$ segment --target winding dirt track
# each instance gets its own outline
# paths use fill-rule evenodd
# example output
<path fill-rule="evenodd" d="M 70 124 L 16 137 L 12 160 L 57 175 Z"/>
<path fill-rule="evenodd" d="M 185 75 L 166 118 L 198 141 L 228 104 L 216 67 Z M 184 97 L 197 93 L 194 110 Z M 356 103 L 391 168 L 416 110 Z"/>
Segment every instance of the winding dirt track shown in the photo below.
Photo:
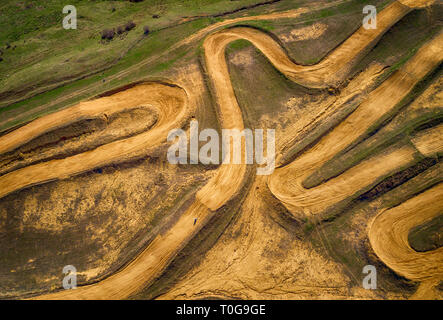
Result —
<path fill-rule="evenodd" d="M 364 161 L 337 177 L 331 179 L 317 187 L 307 189 L 303 187 L 303 181 L 335 155 L 345 149 L 356 140 L 361 137 L 374 125 L 395 109 L 396 105 L 403 100 L 420 80 L 439 65 L 443 59 L 443 31 L 438 36 L 421 48 L 415 56 L 376 89 L 370 93 L 367 99 L 347 118 L 329 133 L 322 138 L 317 144 L 288 165 L 276 169 L 270 177 L 268 184 L 271 191 L 288 209 L 297 218 L 319 214 L 336 204 L 352 196 L 357 197 L 360 190 L 364 190 L 377 183 L 380 177 L 386 176 L 413 162 L 417 149 L 425 155 L 429 156 L 433 153 L 441 152 L 441 146 L 425 147 L 428 143 L 426 139 L 434 139 L 430 136 L 421 136 L 421 139 L 411 139 L 415 147 L 409 146 L 403 147 Z"/>
<path fill-rule="evenodd" d="M 49 161 L 26 167 L 6 174 L 0 177 L 0 198 L 16 190 L 57 179 L 61 179 L 112 163 L 119 162 L 133 158 L 150 148 L 158 145 L 163 142 L 169 131 L 182 125 L 186 118 L 188 101 L 187 97 L 183 89 L 163 84 L 153 83 L 137 86 L 110 96 L 82 103 L 76 106 L 37 120 L 17 131 L 17 135 L 7 135 L 1 142 L 2 148 L 7 150 L 15 140 L 21 143 L 28 141 L 34 137 L 53 129 L 68 125 L 76 121 L 99 116 L 150 104 L 158 113 L 158 120 L 152 129 L 144 133 L 125 139 L 113 142 L 99 147 L 93 150 L 62 159 Z"/>
<path fill-rule="evenodd" d="M 81 119 L 148 103 L 159 110 L 159 119 L 154 128 L 147 132 L 133 137 L 108 144 L 91 151 L 60 160 L 50 161 L 14 171 L 0 177 L 0 197 L 16 190 L 55 179 L 61 179 L 114 162 L 129 159 L 164 141 L 170 128 L 180 128 L 190 111 L 187 90 L 162 84 L 143 84 L 111 96 L 79 104 L 75 107 L 44 117 L 0 138 L 0 152 L 11 150 L 39 135 Z M 209 36 L 204 43 L 206 68 L 216 95 L 221 126 L 228 129 L 243 129 L 243 119 L 230 80 L 224 54 L 226 46 L 231 42 L 240 39 L 249 40 L 266 55 L 276 68 L 295 81 L 306 86 L 320 88 L 336 84 L 343 80 L 352 64 L 362 57 L 391 26 L 412 9 L 395 1 L 378 15 L 378 30 L 360 29 L 316 66 L 301 66 L 292 62 L 278 44 L 266 34 L 246 28 L 234 28 L 221 31 Z M 169 231 L 156 237 L 142 253 L 121 270 L 96 284 L 80 287 L 75 290 L 57 292 L 36 297 L 42 299 L 120 299 L 125 298 L 143 288 L 157 277 L 180 250 L 220 208 L 238 192 L 243 182 L 246 170 L 246 165 L 221 165 L 213 179 L 197 193 L 196 200 Z M 335 129 L 333 137 L 327 136 L 337 144 L 336 151 L 354 139 L 344 138 L 343 133 L 355 138 L 354 131 L 362 132 L 361 128 L 371 124 L 392 108 L 398 100 L 392 96 L 392 86 L 402 96 L 406 95 L 414 84 L 441 61 L 442 34 L 421 50 L 405 67 L 390 78 L 377 92 L 384 100 L 377 100 L 377 95 L 372 96 L 379 104 L 369 102 L 358 108 L 356 116 L 352 115 L 339 130 Z M 270 178 L 270 188 L 286 205 L 291 204 L 291 198 L 279 189 L 277 183 L 288 183 L 280 173 Z M 324 159 L 333 153 L 324 147 L 317 151 L 318 159 Z M 401 150 L 392 157 L 408 158 L 410 150 Z M 192 220 L 197 217 L 199 222 L 196 227 L 192 227 Z M 427 138 L 416 138 L 427 146 Z M 314 159 L 312 152 L 306 164 Z M 297 167 L 304 172 L 306 167 Z M 368 117 L 367 110 L 372 111 Z M 325 155 L 318 152 L 324 150 Z M 401 164 L 395 163 L 395 168 Z"/>
<path fill-rule="evenodd" d="M 379 258 L 389 267 L 401 275 L 412 280 L 423 282 L 422 285 L 427 286 L 428 283 L 438 284 L 443 278 L 443 247 L 427 252 L 418 252 L 412 249 L 408 241 L 408 235 L 410 230 L 414 227 L 430 220 L 437 216 L 442 214 L 443 202 L 443 183 L 440 184 L 407 201 L 396 207 L 381 212 L 377 215 L 369 226 L 368 236 L 372 247 Z"/>
<path fill-rule="evenodd" d="M 412 9 L 395 1 L 378 15 L 378 28 L 374 30 L 360 29 L 317 65 L 311 66 L 302 66 L 292 62 L 277 42 L 268 35 L 250 28 L 234 28 L 215 33 L 205 40 L 204 45 L 207 69 L 215 90 L 219 107 L 220 121 L 223 128 L 243 130 L 242 115 L 232 88 L 224 55 L 225 48 L 230 42 L 240 39 L 249 40 L 266 55 L 276 68 L 293 80 L 303 85 L 318 88 L 327 87 L 344 79 L 347 70 L 368 50 L 375 45 L 376 41 L 395 23 Z M 158 139 L 153 140 L 151 132 L 104 146 L 83 154 L 64 159 L 27 167 L 10 173 L 0 177 L 0 197 L 19 189 L 57 179 L 61 179 L 114 162 L 120 157 L 126 159 L 130 156 L 137 156 L 139 152 L 160 142 Z M 9 151 L 44 133 L 69 124 L 88 115 L 92 116 L 107 112 L 105 108 L 113 108 L 99 105 L 108 103 L 113 104 L 113 99 L 132 99 L 132 107 L 142 104 L 156 105 L 159 97 L 153 97 L 154 101 L 150 102 L 148 96 L 135 97 L 138 86 L 131 91 L 84 103 L 41 118 L 0 138 L 0 154 Z M 235 176 L 242 177 L 245 171 L 244 166 L 221 166 L 220 174 L 198 193 L 199 200 L 205 197 L 212 199 L 205 203 L 211 210 L 215 210 L 228 200 L 238 189 L 241 183 L 241 179 L 230 178 Z M 157 139 L 161 133 L 165 138 L 169 129 L 180 127 L 176 120 L 168 124 L 166 114 L 153 129 Z M 169 108 L 172 116 L 178 109 L 182 108 L 176 117 L 183 121 L 186 106 L 180 107 L 175 106 Z M 213 190 L 220 190 L 219 194 L 214 195 Z M 94 105 L 99 107 L 94 112 Z M 282 18 L 283 14 L 274 16 Z M 170 91 L 164 88 L 163 92 Z"/>

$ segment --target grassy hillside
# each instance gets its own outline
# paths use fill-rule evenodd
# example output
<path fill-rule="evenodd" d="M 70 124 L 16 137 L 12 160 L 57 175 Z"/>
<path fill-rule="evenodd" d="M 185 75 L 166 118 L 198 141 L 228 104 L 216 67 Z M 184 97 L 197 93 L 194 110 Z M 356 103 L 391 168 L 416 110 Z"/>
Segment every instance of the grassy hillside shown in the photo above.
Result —
<path fill-rule="evenodd" d="M 224 0 L 209 0 L 187 1 L 169 0 L 165 1 L 153 0 L 145 0 L 140 2 L 75 0 L 68 3 L 77 8 L 77 30 L 65 30 L 61 24 L 65 15 L 61 12 L 67 1 L 51 0 L 49 1 L 8 1 L 1 5 L 0 27 L 2 31 L 0 38 L 0 46 L 3 60 L 0 64 L 0 106 L 5 106 L 12 102 L 52 88 L 71 80 L 93 74 L 111 67 L 127 54 L 130 49 L 145 38 L 144 27 L 148 27 L 151 33 L 200 18 L 219 15 L 264 2 L 259 0 L 234 1 Z M 131 21 L 135 23 L 135 28 L 117 35 L 111 40 L 103 40 L 101 35 L 104 30 L 116 30 Z"/>
<path fill-rule="evenodd" d="M 356 0 L 346 1 L 332 10 L 321 8 L 332 5 L 322 1 L 289 0 L 273 1 L 230 1 L 226 0 L 210 1 L 161 1 L 147 0 L 135 3 L 124 1 L 80 1 L 72 2 L 77 8 L 78 30 L 63 30 L 61 23 L 63 15 L 61 1 L 29 1 L 29 7 L 10 1 L 0 7 L 7 14 L 0 16 L 0 25 L 3 29 L 0 41 L 3 60 L 0 64 L 0 131 L 20 125 L 42 115 L 67 106 L 105 91 L 143 78 L 161 76 L 162 72 L 177 63 L 186 63 L 185 55 L 194 56 L 200 52 L 198 40 L 171 51 L 171 46 L 200 30 L 214 23 L 232 18 L 300 8 L 308 3 L 313 9 L 299 18 L 279 21 L 255 21 L 241 22 L 270 31 L 275 27 L 281 32 L 299 23 L 309 24 L 315 19 L 325 19 L 336 16 L 360 15 L 362 3 Z M 111 41 L 101 40 L 101 32 L 105 29 L 117 28 L 131 20 L 137 25 L 134 29 L 117 36 Z M 343 32 L 335 30 L 331 44 L 346 37 L 350 30 L 346 28 Z M 34 21 L 35 29 L 20 26 L 19 20 Z M 308 59 L 300 54 L 300 63 L 310 63 Z M 150 32 L 146 37 L 143 32 L 144 26 L 149 26 Z M 388 1 L 377 1 L 378 5 L 383 6 Z M 295 44 L 287 46 L 292 50 Z"/>

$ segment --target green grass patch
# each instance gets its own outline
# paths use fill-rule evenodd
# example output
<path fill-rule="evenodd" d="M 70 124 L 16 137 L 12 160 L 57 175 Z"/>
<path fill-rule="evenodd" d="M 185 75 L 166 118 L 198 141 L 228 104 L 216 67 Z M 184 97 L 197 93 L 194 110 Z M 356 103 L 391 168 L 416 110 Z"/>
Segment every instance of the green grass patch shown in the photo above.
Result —
<path fill-rule="evenodd" d="M 434 250 L 443 246 L 443 215 L 440 215 L 425 223 L 415 227 L 410 231 L 408 237 L 409 243 L 414 250 L 421 252 L 429 251 Z"/>

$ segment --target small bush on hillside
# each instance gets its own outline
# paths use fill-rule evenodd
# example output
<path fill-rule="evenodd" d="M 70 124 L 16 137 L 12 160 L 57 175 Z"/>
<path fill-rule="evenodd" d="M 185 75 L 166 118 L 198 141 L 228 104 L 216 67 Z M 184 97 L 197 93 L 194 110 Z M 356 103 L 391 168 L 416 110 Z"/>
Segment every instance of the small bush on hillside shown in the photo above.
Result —
<path fill-rule="evenodd" d="M 128 21 L 130 22 L 127 22 L 125 26 L 125 30 L 128 31 L 132 30 L 136 25 L 133 21 Z"/>
<path fill-rule="evenodd" d="M 118 26 L 117 29 L 117 34 L 119 34 L 119 35 L 125 32 L 125 27 L 123 26 Z"/>
<path fill-rule="evenodd" d="M 115 35 L 115 31 L 112 29 L 106 29 L 102 31 L 101 37 L 102 39 L 111 40 L 113 39 Z"/>

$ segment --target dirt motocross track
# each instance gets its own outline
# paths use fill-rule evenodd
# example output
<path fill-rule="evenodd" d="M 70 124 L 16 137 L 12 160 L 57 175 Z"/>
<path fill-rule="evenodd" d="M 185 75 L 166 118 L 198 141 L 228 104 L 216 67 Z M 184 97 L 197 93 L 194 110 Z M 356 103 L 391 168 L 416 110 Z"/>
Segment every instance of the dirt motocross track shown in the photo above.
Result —
<path fill-rule="evenodd" d="M 443 151 L 441 143 L 442 125 L 411 138 L 411 146 L 394 148 L 386 154 L 368 159 L 343 174 L 309 190 L 303 187 L 304 179 L 335 155 L 363 136 L 371 126 L 381 121 L 415 86 L 420 80 L 439 66 L 443 58 L 443 32 L 421 48 L 405 65 L 386 80 L 347 118 L 313 146 L 289 164 L 280 164 L 277 156 L 277 168 L 268 180 L 269 189 L 288 209 L 297 218 L 316 215 L 339 202 L 352 200 L 362 191 L 376 184 L 380 178 L 410 165 L 417 154 L 432 156 Z M 172 83 L 143 83 L 114 94 L 85 102 L 59 112 L 40 118 L 0 138 L 0 153 L 8 152 L 45 133 L 85 119 L 107 116 L 116 112 L 146 105 L 156 111 L 158 119 L 154 126 L 147 132 L 101 146 L 93 150 L 62 159 L 38 163 L 0 176 L 0 197 L 21 189 L 58 179 L 62 179 L 110 164 L 135 158 L 164 143 L 170 129 L 182 128 L 193 112 L 193 89 Z M 248 40 L 263 53 L 275 67 L 288 78 L 303 86 L 311 88 L 325 88 L 338 86 L 344 81 L 350 70 L 377 42 L 390 28 L 416 6 L 428 5 L 431 1 L 396 1 L 378 14 L 378 28 L 374 30 L 359 29 L 318 64 L 309 66 L 298 65 L 289 58 L 284 50 L 271 36 L 255 29 L 244 27 L 228 28 L 209 35 L 204 42 L 205 65 L 216 100 L 221 128 L 244 130 L 243 117 L 232 86 L 225 56 L 226 47 L 232 42 L 241 39 Z M 240 192 L 246 178 L 246 165 L 222 164 L 206 185 L 197 192 L 195 200 L 168 231 L 156 237 L 134 260 L 117 272 L 97 283 L 79 287 L 75 290 L 60 291 L 35 297 L 39 299 L 124 299 L 141 290 L 157 278 L 180 251 L 219 209 Z M 369 237 L 375 252 L 384 263 L 403 276 L 436 285 L 442 278 L 441 265 L 442 249 L 418 254 L 404 241 L 407 230 L 438 213 L 440 203 L 436 202 L 430 209 L 422 205 L 433 198 L 441 198 L 441 187 L 435 187 L 422 195 L 412 199 L 398 207 L 381 213 L 375 219 L 369 231 Z M 293 17 L 291 12 L 253 18 L 272 19 Z M 406 262 L 416 258 L 421 268 Z M 198 217 L 198 223 L 194 228 L 191 221 Z M 398 222 L 399 228 L 392 227 Z"/>

